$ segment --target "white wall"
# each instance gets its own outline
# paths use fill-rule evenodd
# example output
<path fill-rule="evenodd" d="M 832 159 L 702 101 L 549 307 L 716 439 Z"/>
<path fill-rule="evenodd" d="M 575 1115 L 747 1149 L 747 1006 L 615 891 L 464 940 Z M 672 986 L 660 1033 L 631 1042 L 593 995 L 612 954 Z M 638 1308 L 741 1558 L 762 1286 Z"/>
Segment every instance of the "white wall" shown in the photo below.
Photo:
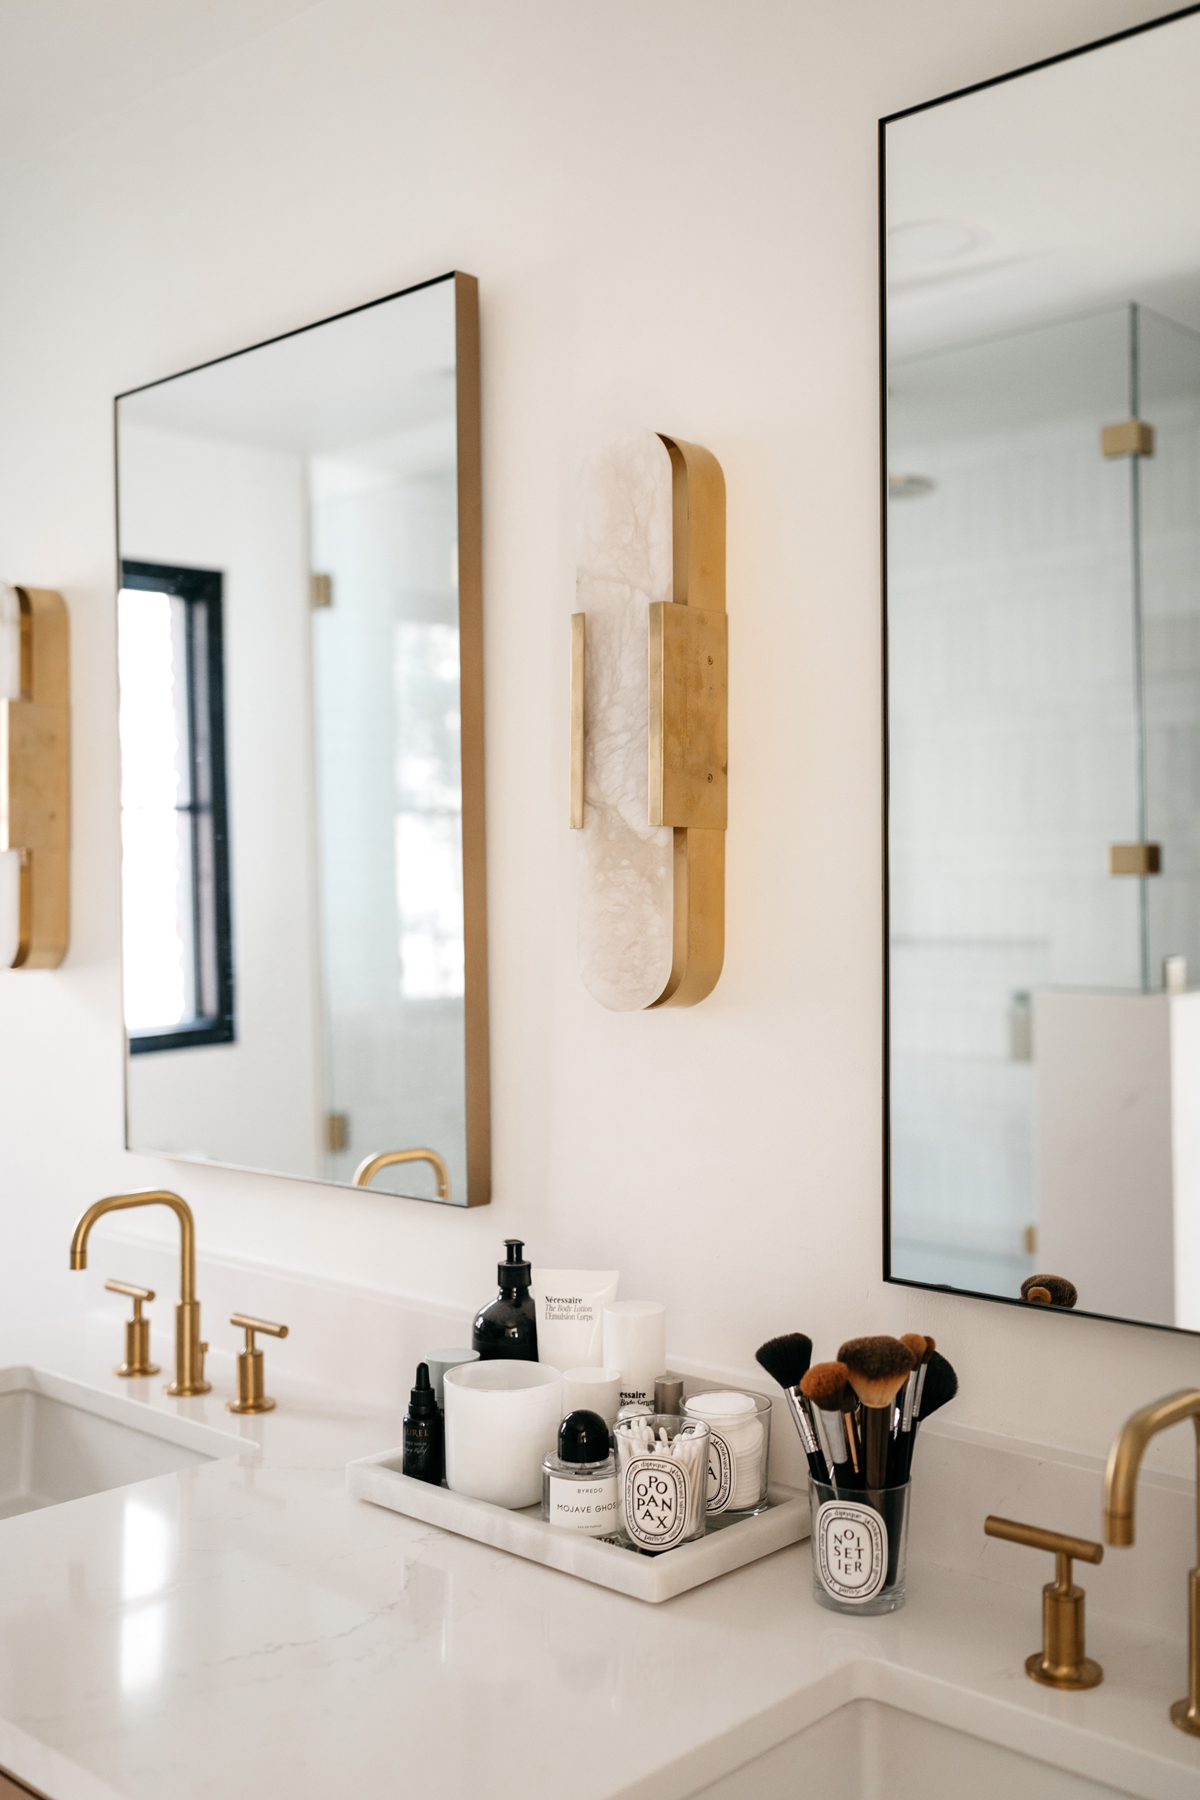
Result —
<path fill-rule="evenodd" d="M 1145 0 L 910 0 L 757 0 L 609 0 L 601 8 L 531 0 L 421 7 L 408 0 L 328 0 L 157 86 L 162 31 L 140 88 L 136 32 L 114 110 L 52 115 L 41 136 L 13 132 L 0 216 L 10 270 L 0 298 L 0 566 L 17 579 L 63 586 L 73 608 L 75 693 L 75 935 L 64 970 L 0 978 L 0 1132 L 4 1161 L 0 1305 L 72 1305 L 66 1243 L 73 1214 L 97 1193 L 165 1180 L 192 1198 L 205 1246 L 465 1305 L 489 1294 L 499 1239 L 519 1232 L 538 1261 L 622 1267 L 625 1294 L 665 1297 L 678 1353 L 744 1367 L 767 1334 L 803 1326 L 826 1352 L 859 1330 L 927 1326 L 961 1370 L 959 1417 L 1099 1450 L 1132 1406 L 1200 1374 L 1200 1341 L 883 1286 L 880 1276 L 879 706 L 875 120 L 879 114 L 1155 14 Z M 456 265 L 480 277 L 483 325 L 486 648 L 495 1205 L 472 1214 L 129 1156 L 122 1149 L 110 398 L 112 392 Z M 577 467 L 595 438 L 637 425 L 682 432 L 716 452 L 728 478 L 731 755 L 727 962 L 717 993 L 696 1010 L 618 1016 L 592 1003 L 575 975 L 574 848 L 566 822 L 568 619 Z M 1186 1468 L 1190 1442 L 1178 1432 L 1155 1450 Z"/>
<path fill-rule="evenodd" d="M 233 1043 L 140 1054 L 130 1060 L 128 1096 L 130 1143 L 205 1156 L 211 1160 L 317 1176 L 323 1162 L 315 872 L 307 471 L 300 456 L 182 434 L 121 421 L 121 551 L 130 560 L 214 569 L 223 573 L 222 620 L 236 1038 Z"/>

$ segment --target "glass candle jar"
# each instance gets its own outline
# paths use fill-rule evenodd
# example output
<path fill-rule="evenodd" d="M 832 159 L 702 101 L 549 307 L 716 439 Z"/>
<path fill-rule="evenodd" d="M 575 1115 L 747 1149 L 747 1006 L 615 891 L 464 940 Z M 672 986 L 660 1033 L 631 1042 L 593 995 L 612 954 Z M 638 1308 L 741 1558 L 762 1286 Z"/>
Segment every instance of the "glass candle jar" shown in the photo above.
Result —
<path fill-rule="evenodd" d="M 652 1415 L 618 1421 L 615 1433 L 620 1487 L 622 1537 L 627 1544 L 646 1553 L 658 1554 L 705 1535 L 709 1429 L 705 1421 L 673 1415 Z"/>
<path fill-rule="evenodd" d="M 710 1523 L 718 1516 L 724 1522 L 753 1516 L 767 1506 L 769 1438 L 771 1400 L 764 1396 L 726 1390 L 712 1390 L 693 1395 L 684 1402 L 685 1416 L 702 1419 L 710 1426 L 710 1441 L 707 1504 Z"/>
<path fill-rule="evenodd" d="M 906 1555 L 910 1483 L 884 1489 L 838 1490 L 810 1479 L 811 1535 L 814 1599 L 827 1610 L 862 1615 L 886 1614 L 902 1607 L 905 1599 Z"/>

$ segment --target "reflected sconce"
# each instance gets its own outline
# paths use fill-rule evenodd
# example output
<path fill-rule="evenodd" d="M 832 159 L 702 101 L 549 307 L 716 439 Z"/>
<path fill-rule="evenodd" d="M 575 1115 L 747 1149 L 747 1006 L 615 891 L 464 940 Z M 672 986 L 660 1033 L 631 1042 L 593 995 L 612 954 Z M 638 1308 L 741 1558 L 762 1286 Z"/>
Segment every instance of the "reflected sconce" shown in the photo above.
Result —
<path fill-rule="evenodd" d="M 0 852 L 11 852 L 17 866 L 7 897 L 16 928 L 6 934 L 5 958 L 13 968 L 46 969 L 58 967 L 67 952 L 69 929 L 70 760 L 69 755 L 69 626 L 65 600 L 54 590 L 0 587 Z"/>
<path fill-rule="evenodd" d="M 614 1011 L 695 1004 L 711 993 L 721 972 L 724 946 L 724 866 L 727 813 L 727 619 L 725 599 L 725 490 L 723 472 L 711 452 L 682 440 L 644 431 L 608 443 L 583 470 L 578 518 L 576 608 L 572 616 L 570 824 L 579 832 L 579 957 L 581 977 L 594 998 Z"/>

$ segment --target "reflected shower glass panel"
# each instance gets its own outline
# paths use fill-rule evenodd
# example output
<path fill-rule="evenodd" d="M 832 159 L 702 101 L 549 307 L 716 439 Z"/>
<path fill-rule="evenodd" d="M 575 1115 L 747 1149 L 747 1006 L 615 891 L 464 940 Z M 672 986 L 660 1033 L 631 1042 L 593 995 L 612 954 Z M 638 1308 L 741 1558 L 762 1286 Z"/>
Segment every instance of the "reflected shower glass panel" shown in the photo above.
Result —
<path fill-rule="evenodd" d="M 892 1273 L 902 1278 L 1012 1295 L 1037 1264 L 1034 1024 L 1037 992 L 1062 987 L 1130 988 L 1139 985 L 1137 882 L 1109 876 L 1108 845 L 1136 836 L 1129 465 L 1100 455 L 1101 427 L 1128 416 L 1129 316 L 1126 308 L 892 363 L 889 367 L 889 637 L 892 1179 Z"/>

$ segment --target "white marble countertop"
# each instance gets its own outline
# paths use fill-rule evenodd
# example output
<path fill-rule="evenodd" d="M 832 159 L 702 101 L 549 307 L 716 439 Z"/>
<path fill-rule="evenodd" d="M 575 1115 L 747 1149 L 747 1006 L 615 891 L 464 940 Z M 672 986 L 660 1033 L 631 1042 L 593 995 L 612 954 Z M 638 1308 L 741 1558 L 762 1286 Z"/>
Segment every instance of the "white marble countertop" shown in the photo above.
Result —
<path fill-rule="evenodd" d="M 1142 1795 L 1200 1797 L 1200 1743 L 1171 1728 L 1166 1707 L 1185 1686 L 1182 1640 L 1096 1613 L 1089 1618 L 1089 1649 L 1106 1667 L 1103 1687 L 1071 1696 L 1035 1687 L 1022 1670 L 1040 1630 L 1035 1596 L 928 1562 L 910 1564 L 908 1606 L 892 1617 L 854 1620 L 815 1606 L 806 1543 L 653 1608 L 345 1496 L 344 1463 L 399 1441 L 399 1414 L 358 1413 L 294 1393 L 271 1376 L 280 1410 L 236 1425 L 262 1454 L 212 1463 L 0 1522 L 0 1764 L 57 1800 L 329 1800 L 330 1796 L 522 1800 L 559 1791 L 568 1767 L 574 1800 L 630 1795 L 680 1800 L 848 1700 L 870 1696 Z M 229 1429 L 228 1380 L 216 1369 L 214 1395 L 177 1403 L 163 1398 L 158 1380 L 131 1385 L 106 1374 L 112 1327 L 0 1355 L 85 1379 Z"/>

